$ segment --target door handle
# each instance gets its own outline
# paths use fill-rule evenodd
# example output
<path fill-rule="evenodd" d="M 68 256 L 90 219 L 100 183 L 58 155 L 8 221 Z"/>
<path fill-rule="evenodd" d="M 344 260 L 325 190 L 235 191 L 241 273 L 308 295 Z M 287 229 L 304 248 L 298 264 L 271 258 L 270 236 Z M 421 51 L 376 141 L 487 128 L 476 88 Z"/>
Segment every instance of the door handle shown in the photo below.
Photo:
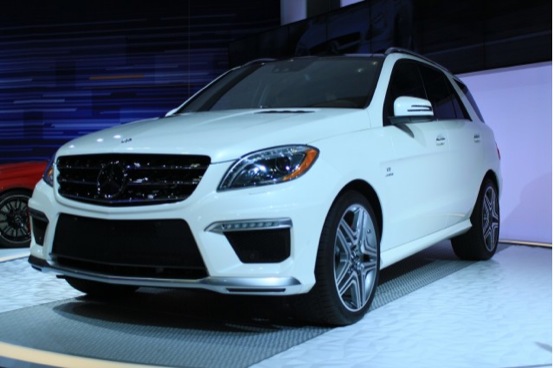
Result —
<path fill-rule="evenodd" d="M 437 146 L 441 146 L 445 145 L 446 137 L 443 135 L 441 134 L 436 137 L 436 144 Z"/>
<path fill-rule="evenodd" d="M 481 139 L 480 134 L 476 133 L 473 138 L 474 138 L 474 142 L 477 143 L 479 143 Z"/>

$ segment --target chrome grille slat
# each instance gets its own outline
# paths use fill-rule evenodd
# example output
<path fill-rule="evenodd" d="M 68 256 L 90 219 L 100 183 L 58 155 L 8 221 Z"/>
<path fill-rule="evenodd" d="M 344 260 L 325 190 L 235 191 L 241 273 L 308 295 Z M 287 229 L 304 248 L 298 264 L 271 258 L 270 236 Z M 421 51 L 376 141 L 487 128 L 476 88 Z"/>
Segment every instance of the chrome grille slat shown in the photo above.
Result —
<path fill-rule="evenodd" d="M 170 185 L 173 186 L 193 185 L 197 185 L 192 181 L 189 181 L 185 182 L 147 182 L 135 183 L 131 182 L 126 185 L 129 186 L 141 186 L 145 187 L 164 186 Z"/>
<path fill-rule="evenodd" d="M 64 156 L 59 158 L 56 164 L 59 173 L 57 177 L 58 192 L 61 196 L 76 201 L 106 206 L 126 206 L 149 205 L 182 201 L 192 194 L 210 164 L 209 156 L 191 155 L 155 155 L 133 154 L 99 154 L 95 155 Z"/>
<path fill-rule="evenodd" d="M 95 186 L 97 185 L 96 181 L 92 182 L 92 181 L 79 180 L 63 179 L 59 179 L 59 183 L 62 184 L 75 184 L 86 185 Z"/>

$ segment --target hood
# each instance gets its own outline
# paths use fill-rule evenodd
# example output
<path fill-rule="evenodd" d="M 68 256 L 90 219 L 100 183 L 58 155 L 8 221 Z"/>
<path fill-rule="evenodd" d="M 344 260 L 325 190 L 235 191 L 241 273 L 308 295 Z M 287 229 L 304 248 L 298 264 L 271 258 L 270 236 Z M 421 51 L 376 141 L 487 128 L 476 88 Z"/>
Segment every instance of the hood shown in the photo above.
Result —
<path fill-rule="evenodd" d="M 156 119 L 140 121 L 111 128 L 87 135 L 67 143 L 58 151 L 58 155 L 70 155 L 104 153 L 146 153 L 169 154 L 194 154 L 210 156 L 212 163 L 234 160 L 250 152 L 275 146 L 293 144 L 309 144 L 328 137 L 366 129 L 370 126 L 368 116 L 365 110 L 353 109 L 286 109 L 256 110 L 241 110 L 191 113 Z"/>

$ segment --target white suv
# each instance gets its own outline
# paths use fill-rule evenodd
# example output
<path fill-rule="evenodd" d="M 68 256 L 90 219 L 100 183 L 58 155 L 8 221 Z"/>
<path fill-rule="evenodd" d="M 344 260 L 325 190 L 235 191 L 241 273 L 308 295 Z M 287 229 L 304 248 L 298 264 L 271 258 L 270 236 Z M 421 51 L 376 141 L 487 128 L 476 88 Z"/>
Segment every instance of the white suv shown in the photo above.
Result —
<path fill-rule="evenodd" d="M 371 305 L 381 269 L 444 239 L 451 239 L 455 254 L 464 259 L 488 259 L 496 252 L 499 230 L 500 157 L 491 128 L 486 126 L 466 86 L 447 70 L 412 52 L 391 48 L 385 54 L 296 58 L 288 60 L 253 62 L 225 73 L 165 117 L 118 126 L 75 139 L 59 149 L 29 201 L 33 233 L 30 262 L 36 269 L 54 272 L 64 277 L 70 285 L 88 294 L 106 297 L 134 291 L 139 287 L 201 288 L 228 294 L 295 296 L 308 319 L 334 325 L 350 324 L 360 319 Z"/>

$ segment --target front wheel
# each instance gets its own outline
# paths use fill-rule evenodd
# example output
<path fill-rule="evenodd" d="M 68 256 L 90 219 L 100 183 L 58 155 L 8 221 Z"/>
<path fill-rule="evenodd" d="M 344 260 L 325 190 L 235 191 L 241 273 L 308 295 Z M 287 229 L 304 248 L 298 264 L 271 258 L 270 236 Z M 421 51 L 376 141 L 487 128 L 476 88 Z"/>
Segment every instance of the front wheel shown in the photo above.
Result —
<path fill-rule="evenodd" d="M 325 221 L 320 240 L 317 257 L 315 271 L 316 283 L 311 291 L 304 296 L 303 311 L 306 318 L 325 324 L 336 325 L 346 325 L 354 323 L 362 318 L 369 308 L 375 293 L 378 281 L 379 269 L 379 232 L 377 223 L 371 206 L 367 199 L 358 192 L 351 191 L 343 194 L 335 201 Z"/>
<path fill-rule="evenodd" d="M 451 242 L 455 254 L 460 258 L 466 260 L 486 260 L 491 258 L 496 251 L 498 243 L 500 226 L 500 214 L 498 192 L 496 187 L 492 181 L 487 178 L 483 183 L 477 200 L 470 218 L 473 227 L 466 233 L 452 239 Z"/>

